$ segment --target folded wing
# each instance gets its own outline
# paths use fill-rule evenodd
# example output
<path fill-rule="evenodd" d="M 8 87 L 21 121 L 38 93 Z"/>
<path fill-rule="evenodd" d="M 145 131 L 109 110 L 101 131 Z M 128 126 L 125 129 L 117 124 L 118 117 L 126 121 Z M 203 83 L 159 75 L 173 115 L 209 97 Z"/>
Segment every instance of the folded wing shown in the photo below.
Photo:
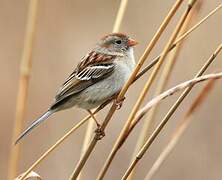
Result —
<path fill-rule="evenodd" d="M 116 58 L 116 55 L 109 55 L 103 54 L 96 52 L 91 52 L 90 54 L 86 55 L 78 65 L 74 71 L 67 79 L 63 84 L 59 90 L 55 98 L 55 102 L 52 106 L 51 108 L 55 108 L 56 107 L 65 100 L 71 96 L 72 96 L 80 92 L 95 83 L 111 75 L 115 67 L 114 59 Z"/>

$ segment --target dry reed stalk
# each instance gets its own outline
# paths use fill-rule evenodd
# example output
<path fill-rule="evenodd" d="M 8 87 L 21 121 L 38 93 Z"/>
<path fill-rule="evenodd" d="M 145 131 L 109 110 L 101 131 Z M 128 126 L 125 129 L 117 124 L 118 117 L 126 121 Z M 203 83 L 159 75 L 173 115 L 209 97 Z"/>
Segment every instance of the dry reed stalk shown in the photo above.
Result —
<path fill-rule="evenodd" d="M 33 169 L 42 161 L 57 147 L 66 139 L 81 126 L 88 121 L 91 117 L 89 114 L 88 116 L 87 116 L 78 123 L 70 130 L 61 138 L 52 146 L 44 153 L 40 156 L 40 158 L 31 165 L 27 170 L 27 171 L 24 172 L 20 179 L 20 180 L 24 180 Z M 95 114 L 97 113 L 105 107 L 108 103 L 109 102 L 107 102 L 103 104 L 92 113 Z"/>
<path fill-rule="evenodd" d="M 164 126 L 165 124 L 162 123 L 166 123 L 173 114 L 175 111 L 177 109 L 184 99 L 189 93 L 192 90 L 193 86 L 192 86 L 184 90 L 184 91 L 181 95 L 173 105 L 167 113 L 165 117 L 163 119 L 159 125 L 161 125 L 162 126 L 158 126 L 149 138 L 148 141 L 153 141 L 156 138 L 151 136 L 159 135 L 158 134 L 160 129 L 158 128 L 163 128 L 162 125 Z M 215 59 L 222 49 L 222 44 L 220 44 L 214 52 L 205 63 L 201 68 L 194 78 L 196 78 L 202 76 L 203 74 Z M 129 131 L 127 135 L 128 137 L 128 135 L 132 130 L 138 122 L 139 122 L 142 117 L 143 116 L 137 116 L 132 123 L 130 127 Z M 149 142 L 151 143 L 153 142 Z"/>
<path fill-rule="evenodd" d="M 210 17 L 220 10 L 222 7 L 222 3 L 219 5 L 208 14 L 196 24 L 189 30 L 176 40 L 175 43 L 176 44 L 183 38 L 185 38 L 183 37 L 190 33 L 195 29 L 197 28 L 195 27 L 197 27 L 204 22 Z"/>
<path fill-rule="evenodd" d="M 170 96 L 171 96 L 180 91 L 188 87 L 190 87 L 200 82 L 213 79 L 217 79 L 221 78 L 222 74 L 222 72 L 218 73 L 217 73 L 205 75 L 193 78 L 193 79 L 186 81 L 162 93 L 151 100 L 142 108 L 140 110 L 137 114 L 136 118 L 134 119 L 137 121 L 144 117 L 144 115 L 148 113 L 152 107 L 153 107 L 157 104 L 158 104 L 163 100 Z"/>
<path fill-rule="evenodd" d="M 58 141 L 51 147 L 36 161 L 25 171 L 20 178 L 20 180 L 24 180 L 35 167 L 43 160 L 47 157 L 49 153 L 50 153 L 60 144 L 69 136 L 82 125 L 86 122 L 92 117 L 90 116 L 85 117 L 82 121 L 81 121 L 74 126 L 70 131 L 63 136 L 64 137 L 58 140 L 60 141 Z"/>
<path fill-rule="evenodd" d="M 81 156 L 83 155 L 87 148 L 90 142 L 90 140 L 92 136 L 94 131 L 93 132 L 95 122 L 91 117 L 90 120 L 88 122 L 86 130 L 84 139 L 81 151 Z M 81 172 L 78 177 L 77 180 L 80 180 L 82 176 L 82 172 Z"/>
<path fill-rule="evenodd" d="M 142 91 L 129 116 L 129 117 L 120 133 L 120 134 L 115 143 L 103 167 L 99 174 L 98 178 L 96 179 L 103 179 L 109 167 L 117 152 L 120 148 L 122 144 L 122 142 L 131 124 L 131 123 L 135 117 L 136 114 L 140 107 L 148 92 L 158 73 L 160 69 L 160 68 L 164 61 L 171 46 L 175 40 L 182 27 L 185 20 L 190 11 L 191 7 L 187 8 L 181 17 L 175 29 L 165 47 L 163 51 L 162 55 L 157 63 L 154 68 L 154 69 L 148 79 Z"/>
<path fill-rule="evenodd" d="M 195 25 L 191 28 L 185 33 L 177 39 L 175 43 L 171 46 L 170 50 L 174 49 L 179 42 L 180 42 L 185 38 L 192 32 L 196 29 L 204 22 L 217 12 L 222 6 L 222 5 L 220 5 L 213 10 L 206 16 L 202 19 Z M 38 160 L 33 163 L 29 169 L 31 169 L 32 170 L 43 160 L 57 147 L 67 138 L 68 138 L 67 134 L 71 135 L 75 130 L 75 127 L 77 126 L 75 126 L 70 130 L 62 137 L 51 147 L 50 146 L 51 151 L 47 150 L 49 152 L 47 153 L 45 152 Z M 132 82 L 132 84 L 142 76 L 157 63 L 161 55 L 159 55 L 150 62 L 142 71 L 137 74 Z M 88 117 L 86 117 L 81 121 L 83 121 Z M 89 115 L 88 118 L 89 120 Z M 83 122 L 82 124 L 84 124 Z M 79 125 L 78 127 L 80 127 Z M 36 163 L 37 161 L 38 163 Z M 32 169 L 31 168 L 32 166 Z"/>
<path fill-rule="evenodd" d="M 90 137 L 91 137 L 93 133 L 93 130 L 95 122 L 92 118 L 88 121 L 88 123 L 86 131 L 84 140 L 82 149 L 81 154 L 82 156 L 83 154 L 88 146 L 88 145 L 90 141 Z"/>
<path fill-rule="evenodd" d="M 176 41 L 172 46 L 170 49 L 171 50 L 175 48 L 177 44 L 185 38 L 192 32 L 196 29 L 204 22 L 218 11 L 222 6 L 222 5 L 220 5 L 213 10 L 206 16 L 202 19 L 195 25 L 191 28 L 189 30 L 176 40 Z M 32 167 L 33 170 L 40 162 L 44 159 L 57 147 L 67 138 L 68 138 L 67 134 L 72 134 L 74 131 L 76 126 L 75 126 L 70 130 L 61 138 L 53 145 L 53 149 L 52 147 L 50 147 L 51 151 L 48 150 L 50 149 L 46 150 L 50 152 L 46 153 L 45 153 L 35 162 L 33 163 L 29 169 Z M 137 80 L 142 76 L 157 63 L 161 55 L 159 55 L 146 66 L 142 71 L 138 73 L 132 83 L 133 83 Z M 82 121 L 84 121 L 85 117 Z M 38 163 L 35 163 L 37 162 L 38 160 Z M 36 164 L 35 165 L 35 166 L 32 165 Z M 78 127 L 80 127 L 79 125 Z M 40 160 L 41 158 L 42 160 Z"/>
<path fill-rule="evenodd" d="M 37 16 L 37 6 L 38 0 L 31 0 L 29 3 L 28 15 L 27 16 L 26 32 L 24 42 L 24 47 L 21 60 L 20 69 L 19 85 L 17 98 L 16 111 L 15 117 L 14 126 L 12 137 L 12 142 L 14 142 L 20 133 L 22 128 L 25 114 L 26 110 L 28 92 L 28 88 L 31 70 L 32 58 L 32 52 L 35 33 L 36 20 Z M 11 148 L 8 173 L 8 179 L 11 180 L 15 178 L 17 174 L 18 168 L 18 163 L 20 150 L 20 146 L 19 144 L 16 146 L 11 147 Z"/>
<path fill-rule="evenodd" d="M 177 0 L 173 6 L 169 13 L 164 20 L 160 27 L 156 33 L 148 46 L 137 64 L 134 70 L 129 79 L 122 89 L 118 96 L 116 100 L 117 101 L 113 103 L 105 119 L 102 124 L 101 129 L 103 132 L 113 115 L 117 108 L 117 106 L 116 102 L 119 102 L 123 101 L 124 96 L 129 87 L 132 83 L 133 81 L 147 57 L 155 45 L 159 38 L 162 33 L 165 29 L 171 19 L 176 12 L 180 5 L 182 4 L 183 0 Z M 85 164 L 87 160 L 97 143 L 99 139 L 97 134 L 96 133 L 90 144 L 89 145 L 89 146 L 83 157 L 81 158 L 80 159 L 76 167 L 71 175 L 71 179 L 73 180 L 77 178 L 80 172 Z"/>
<path fill-rule="evenodd" d="M 185 82 L 173 88 L 166 91 L 160 95 L 155 98 L 146 105 L 138 114 L 139 119 L 140 119 L 154 106 L 158 103 L 159 103 L 164 99 L 167 97 L 169 97 L 173 94 L 179 91 L 188 87 L 194 86 L 195 84 L 208 80 L 214 80 L 222 78 L 222 72 L 220 72 L 220 73 L 204 75 Z M 126 171 L 124 175 L 121 179 L 122 180 L 126 180 L 139 161 L 140 161 L 150 145 L 150 140 L 148 140 L 144 145 L 139 152 L 136 157 L 130 165 Z M 162 126 L 162 123 L 159 124 Z M 155 134 L 155 131 L 154 132 Z M 152 135 L 151 136 L 152 138 Z"/>
<path fill-rule="evenodd" d="M 169 52 L 176 47 L 176 45 L 184 39 L 191 33 L 195 30 L 202 24 L 217 12 L 222 8 L 222 4 L 219 5 L 209 13 L 191 28 L 178 38 L 176 40 L 169 50 Z M 155 58 L 140 72 L 138 74 L 135 78 L 134 81 L 136 81 L 138 79 L 144 74 L 158 62 L 161 56 L 161 54 Z"/>
<path fill-rule="evenodd" d="M 194 84 L 187 88 L 177 100 L 173 106 L 170 109 L 166 115 L 152 134 L 146 142 L 139 152 L 136 157 L 130 165 L 123 177 L 123 179 L 126 179 L 139 161 L 143 156 L 155 139 L 160 132 L 173 114 L 178 107 L 191 90 L 193 88 Z M 195 77 L 196 78 L 200 77 L 206 70 L 216 57 L 222 49 L 222 44 L 219 45 L 219 46 L 213 54 L 207 61 L 197 74 Z M 128 135 L 139 121 L 145 114 L 140 114 L 140 115 L 136 117 L 134 121 L 133 121 L 128 133 L 126 136 L 127 137 Z M 149 105 L 144 108 L 148 111 L 150 105 Z"/>
<path fill-rule="evenodd" d="M 125 13 L 128 1 L 129 0 L 121 0 L 117 14 L 115 22 L 113 28 L 113 33 L 115 32 L 119 32 L 120 26 L 123 19 L 123 17 Z M 81 152 L 81 155 L 83 155 L 87 148 L 93 134 L 94 122 L 95 121 L 89 121 L 88 123 L 86 132 L 84 140 L 83 145 Z M 77 178 L 77 180 L 80 180 L 81 178 L 81 172 Z"/>
<path fill-rule="evenodd" d="M 120 26 L 122 22 L 126 9 L 128 2 L 128 0 L 121 0 L 118 12 L 117 13 L 116 19 L 114 24 L 113 31 L 114 32 L 118 32 L 120 28 Z"/>
<path fill-rule="evenodd" d="M 189 109 L 185 115 L 185 116 L 176 128 L 170 140 L 156 160 L 147 174 L 145 178 L 145 180 L 151 180 L 152 178 L 157 172 L 163 163 L 169 156 L 170 154 L 173 150 L 183 134 L 188 127 L 192 120 L 192 117 L 191 117 L 203 103 L 207 96 L 210 92 L 214 85 L 215 81 L 216 80 L 210 80 L 204 87 L 197 97 L 193 102 Z"/>
<path fill-rule="evenodd" d="M 173 52 L 170 52 L 168 56 L 169 56 L 167 61 L 164 67 L 159 80 L 158 79 L 157 87 L 154 94 L 154 97 L 160 95 L 158 94 L 162 93 L 165 88 L 167 84 L 175 64 L 181 48 L 183 41 L 179 43 L 178 43 L 172 51 Z M 154 123 L 156 114 L 157 114 L 159 106 L 158 105 L 158 104 L 152 108 L 149 113 L 148 118 L 148 119 L 144 121 L 140 134 L 135 147 L 134 151 L 132 155 L 132 158 L 136 156 L 136 155 L 143 145 L 151 133 L 151 129 Z M 198 2 L 198 4 L 192 8 L 196 1 L 193 1 L 188 3 L 188 8 L 191 7 L 192 9 L 186 18 L 185 22 L 184 23 L 178 36 L 179 37 L 186 32 L 187 28 L 190 23 L 191 19 L 197 12 L 200 8 L 200 2 Z M 132 172 L 128 178 L 128 180 L 133 180 L 135 175 L 136 167 Z"/>

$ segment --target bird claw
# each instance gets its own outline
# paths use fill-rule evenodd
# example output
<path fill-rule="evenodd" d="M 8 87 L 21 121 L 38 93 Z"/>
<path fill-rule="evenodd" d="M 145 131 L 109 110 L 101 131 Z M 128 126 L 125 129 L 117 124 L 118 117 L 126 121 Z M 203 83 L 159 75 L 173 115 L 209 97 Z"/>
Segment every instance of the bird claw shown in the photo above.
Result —
<path fill-rule="evenodd" d="M 101 127 L 102 126 L 97 126 L 97 129 L 95 131 L 96 135 L 96 139 L 99 140 L 101 140 L 105 135 L 104 129 L 103 131 Z"/>
<path fill-rule="evenodd" d="M 123 97 L 123 98 L 117 101 L 117 99 L 115 99 L 115 101 L 116 109 L 119 110 L 122 106 L 123 102 L 125 99 L 125 97 Z"/>

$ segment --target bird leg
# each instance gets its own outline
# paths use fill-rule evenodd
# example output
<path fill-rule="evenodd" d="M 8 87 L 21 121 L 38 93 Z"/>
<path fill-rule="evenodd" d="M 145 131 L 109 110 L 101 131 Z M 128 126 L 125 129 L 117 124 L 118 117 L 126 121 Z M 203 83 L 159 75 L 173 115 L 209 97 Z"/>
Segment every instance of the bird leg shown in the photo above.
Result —
<path fill-rule="evenodd" d="M 123 102 L 125 99 L 125 97 L 123 97 L 123 98 L 119 100 L 115 99 L 115 101 L 114 99 L 117 110 L 119 110 L 122 106 Z"/>
<path fill-rule="evenodd" d="M 89 110 L 87 110 L 87 111 L 95 122 L 97 126 L 97 130 L 96 128 L 95 133 L 97 134 L 98 140 L 102 139 L 105 135 L 104 131 L 101 129 L 101 125 L 99 123 L 96 119 L 93 113 Z"/>
<path fill-rule="evenodd" d="M 101 126 L 97 120 L 96 119 L 93 113 L 89 110 L 86 111 L 90 114 L 91 117 L 95 122 L 97 126 L 97 128 L 101 127 Z"/>
<path fill-rule="evenodd" d="M 117 101 L 118 93 L 117 93 L 112 96 L 104 103 L 98 108 L 101 109 L 111 102 L 114 101 L 114 102 L 116 106 L 118 111 L 122 106 L 123 102 L 125 99 L 125 97 L 124 97 L 121 99 Z"/>

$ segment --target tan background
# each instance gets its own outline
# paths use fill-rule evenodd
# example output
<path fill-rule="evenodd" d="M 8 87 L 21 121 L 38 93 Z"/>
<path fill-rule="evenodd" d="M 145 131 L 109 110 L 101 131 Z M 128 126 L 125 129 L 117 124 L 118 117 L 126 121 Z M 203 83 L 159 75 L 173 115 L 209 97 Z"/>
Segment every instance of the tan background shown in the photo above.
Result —
<path fill-rule="evenodd" d="M 73 0 L 48 0 L 39 2 L 37 29 L 33 54 L 33 65 L 28 93 L 28 107 L 26 115 L 25 127 L 48 108 L 59 86 L 72 70 L 80 59 L 95 43 L 100 37 L 111 31 L 120 1 L 108 0 L 87 1 Z M 195 119 L 169 158 L 154 179 L 159 180 L 167 179 L 178 180 L 218 180 L 222 178 L 222 133 L 221 90 L 222 86 L 220 80 L 199 112 L 195 114 Z M 9 154 L 11 136 L 15 111 L 16 98 L 18 86 L 19 66 L 23 44 L 27 11 L 29 0 L 0 0 L 0 7 L 0 70 L 1 74 L 0 78 L 1 90 L 0 97 L 1 101 L 0 108 L 1 119 L 0 134 L 0 179 L 6 179 Z M 221 42 L 222 22 L 222 12 L 220 11 L 205 23 L 188 38 L 180 55 L 168 87 L 193 77 L 200 67 L 213 51 Z M 174 0 L 145 0 L 141 1 L 129 0 L 129 4 L 122 24 L 121 31 L 126 32 L 140 42 L 135 52 L 137 60 L 147 44 L 159 26 Z M 48 122 L 37 129 L 22 142 L 22 151 L 19 172 L 23 171 L 60 137 L 77 122 L 87 114 L 83 110 L 74 109 L 61 112 L 50 118 Z M 84 169 L 84 179 L 88 180 L 95 179 L 101 167 L 125 121 L 148 75 L 132 87 L 127 94 L 127 99 L 122 109 L 116 113 L 106 132 L 106 137 L 98 144 Z M 67 179 L 78 161 L 85 130 L 86 125 L 74 134 L 44 161 L 36 170 L 44 179 L 49 180 L 56 179 L 60 180 Z M 184 102 L 139 165 L 140 169 L 136 179 L 143 179 L 145 175 L 167 141 L 175 126 L 199 91 L 199 85 Z M 125 145 L 117 155 L 105 179 L 119 179 L 127 168 L 141 125 L 141 123 L 134 131 Z M 176 23 L 185 6 L 183 6 L 158 44 L 150 57 L 153 57 L 160 52 Z M 199 14 L 192 24 L 198 21 L 219 4 L 221 0 L 204 1 Z M 162 117 L 176 98 L 176 95 L 163 103 L 158 116 L 158 121 Z M 220 54 L 208 72 L 221 71 L 222 57 Z M 100 120 L 104 117 L 105 113 L 101 113 Z"/>

